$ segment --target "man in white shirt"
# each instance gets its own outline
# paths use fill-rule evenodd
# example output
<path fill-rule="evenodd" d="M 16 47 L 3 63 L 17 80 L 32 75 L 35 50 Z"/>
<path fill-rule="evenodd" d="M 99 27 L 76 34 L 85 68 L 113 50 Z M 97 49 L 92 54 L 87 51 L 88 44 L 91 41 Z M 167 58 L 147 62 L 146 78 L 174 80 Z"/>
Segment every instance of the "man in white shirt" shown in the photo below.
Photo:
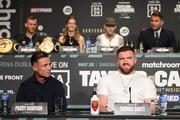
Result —
<path fill-rule="evenodd" d="M 124 45 L 124 41 L 123 37 L 118 34 L 115 33 L 116 27 L 116 22 L 114 18 L 110 17 L 106 18 L 104 26 L 104 33 L 97 36 L 97 38 L 96 38 L 100 47 L 120 47 Z"/>
<path fill-rule="evenodd" d="M 154 84 L 151 80 L 144 76 L 135 72 L 135 65 L 137 60 L 136 60 L 133 48 L 129 46 L 124 46 L 120 48 L 119 48 L 117 52 L 117 59 L 118 71 L 114 72 L 102 77 L 99 81 L 98 84 L 97 89 L 97 93 L 99 98 L 100 104 L 100 111 L 103 112 L 107 112 L 114 111 L 114 103 L 116 102 L 125 103 L 129 103 L 130 99 L 129 87 L 130 88 L 131 86 L 131 99 L 132 103 L 150 103 L 152 99 L 156 99 L 156 89 Z"/>

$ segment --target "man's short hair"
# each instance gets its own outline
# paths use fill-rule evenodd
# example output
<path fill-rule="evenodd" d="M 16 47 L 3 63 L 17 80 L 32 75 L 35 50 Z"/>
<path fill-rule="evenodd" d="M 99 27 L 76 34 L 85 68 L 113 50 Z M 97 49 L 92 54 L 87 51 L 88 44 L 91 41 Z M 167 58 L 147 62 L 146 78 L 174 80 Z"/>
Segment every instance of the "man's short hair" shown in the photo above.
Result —
<path fill-rule="evenodd" d="M 31 58 L 31 65 L 32 65 L 40 59 L 40 58 L 49 57 L 49 54 L 45 52 L 41 51 L 38 51 L 34 53 L 33 54 Z"/>
<path fill-rule="evenodd" d="M 152 13 L 152 15 L 150 16 L 160 17 L 161 20 L 165 19 L 164 18 L 162 13 L 156 10 Z"/>
<path fill-rule="evenodd" d="M 119 53 L 122 52 L 129 51 L 129 50 L 133 52 L 134 54 L 134 48 L 130 46 L 124 46 L 120 47 L 117 51 L 117 57 Z"/>
<path fill-rule="evenodd" d="M 32 16 L 28 16 L 26 19 L 26 23 L 28 20 L 37 20 L 37 18 L 36 17 L 31 15 Z"/>

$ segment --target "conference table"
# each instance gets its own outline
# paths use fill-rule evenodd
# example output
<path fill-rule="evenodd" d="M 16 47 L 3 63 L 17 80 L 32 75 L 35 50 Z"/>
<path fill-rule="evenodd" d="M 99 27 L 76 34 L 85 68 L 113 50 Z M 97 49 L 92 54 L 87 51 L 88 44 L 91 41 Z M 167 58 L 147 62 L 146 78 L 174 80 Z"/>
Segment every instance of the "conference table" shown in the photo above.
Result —
<path fill-rule="evenodd" d="M 116 52 L 109 52 L 107 53 L 89 53 L 85 54 L 75 53 L 51 53 L 52 65 L 52 75 L 62 82 L 64 86 L 66 92 L 66 96 L 68 105 L 68 108 L 89 108 L 90 97 L 93 91 L 93 85 L 98 82 L 99 79 L 104 75 L 108 74 L 113 71 L 117 71 L 116 56 Z M 141 53 L 136 54 L 137 60 L 136 71 L 144 75 L 153 80 L 157 88 L 157 93 L 160 87 L 165 87 L 168 93 L 179 94 L 180 92 L 180 75 L 179 71 L 180 65 L 180 53 L 166 53 L 150 54 Z M 30 58 L 32 54 L 22 53 L 10 53 L 6 54 L 0 54 L 0 95 L 4 89 L 7 89 L 10 96 L 10 105 L 14 103 L 17 91 L 19 86 L 21 82 L 25 80 L 33 74 L 30 62 Z M 100 117 L 107 116 L 111 117 L 113 115 L 100 115 Z M 90 116 L 87 114 L 83 115 L 84 116 Z"/>
<path fill-rule="evenodd" d="M 54 113 L 46 115 L 15 115 L 11 114 L 7 115 L 0 115 L 0 120 L 8 120 L 15 119 L 24 120 L 28 119 L 27 120 L 60 120 L 92 120 L 96 119 L 95 120 L 101 119 L 102 120 L 114 120 L 118 119 L 123 120 L 132 119 L 132 120 L 136 119 L 137 120 L 141 119 L 148 120 L 148 119 L 161 120 L 165 119 L 169 120 L 180 119 L 180 115 L 168 115 L 164 116 L 158 115 L 146 115 L 148 116 L 142 115 L 115 115 L 111 113 L 100 113 L 99 115 L 93 116 L 95 115 L 90 115 L 90 112 L 88 111 L 83 111 L 76 110 L 74 111 L 69 111 L 62 113 Z"/>

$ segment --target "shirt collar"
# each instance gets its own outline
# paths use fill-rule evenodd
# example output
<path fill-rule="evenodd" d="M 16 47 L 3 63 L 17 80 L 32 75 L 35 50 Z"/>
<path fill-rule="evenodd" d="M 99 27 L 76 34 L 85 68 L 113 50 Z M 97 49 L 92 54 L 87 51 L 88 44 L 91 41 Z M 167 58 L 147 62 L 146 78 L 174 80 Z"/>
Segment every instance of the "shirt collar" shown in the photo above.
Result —
<path fill-rule="evenodd" d="M 154 31 L 154 35 L 155 37 L 156 35 L 155 34 L 158 33 L 158 37 L 159 39 L 162 28 L 157 29 L 159 30 Z"/>
<path fill-rule="evenodd" d="M 35 72 L 31 78 L 34 84 L 35 83 L 41 84 L 40 81 L 39 83 L 35 76 Z M 44 83 L 48 82 L 50 78 L 49 76 L 47 79 L 46 77 L 46 81 Z"/>

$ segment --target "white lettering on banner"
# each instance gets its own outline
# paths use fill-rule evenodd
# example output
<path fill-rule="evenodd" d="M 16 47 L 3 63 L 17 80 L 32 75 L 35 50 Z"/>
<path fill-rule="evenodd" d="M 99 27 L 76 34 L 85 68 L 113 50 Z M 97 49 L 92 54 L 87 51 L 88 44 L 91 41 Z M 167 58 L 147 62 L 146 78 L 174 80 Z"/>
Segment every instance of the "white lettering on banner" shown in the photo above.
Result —
<path fill-rule="evenodd" d="M 53 9 L 51 8 L 30 8 L 30 12 L 33 13 L 52 13 Z"/>
<path fill-rule="evenodd" d="M 52 68 L 68 68 L 68 62 L 52 62 L 51 65 Z"/>
<path fill-rule="evenodd" d="M 0 80 L 3 80 L 3 75 L 0 75 Z"/>
<path fill-rule="evenodd" d="M 95 82 L 96 84 L 100 78 L 101 78 L 100 73 L 99 71 L 92 71 L 91 74 L 89 82 L 89 86 L 94 86 Z"/>
<path fill-rule="evenodd" d="M 135 12 L 134 8 L 130 5 L 116 5 L 116 8 L 114 9 L 114 13 L 134 13 Z"/>
<path fill-rule="evenodd" d="M 170 71 L 169 76 L 168 86 L 174 86 L 172 85 L 180 86 L 180 79 L 179 72 L 177 71 Z"/>
<path fill-rule="evenodd" d="M 0 66 L 2 70 L 2 67 L 6 67 L 5 68 L 9 67 L 13 67 L 14 66 L 13 62 L 9 62 L 5 61 L 7 62 L 0 62 Z"/>
<path fill-rule="evenodd" d="M 179 71 L 170 71 L 169 76 L 168 78 L 168 74 L 164 71 L 157 71 L 155 74 L 155 84 L 159 87 L 163 87 L 167 86 L 168 87 L 172 87 L 173 85 L 177 87 L 180 87 L 180 78 Z"/>
<path fill-rule="evenodd" d="M 114 71 L 107 71 L 109 72 L 103 71 L 79 71 L 79 75 L 83 76 L 82 77 L 82 86 L 84 87 L 88 86 L 92 86 L 96 83 L 98 82 L 98 81 L 101 77 L 102 76 L 106 75 Z M 88 77 L 89 76 L 91 77 Z"/>
<path fill-rule="evenodd" d="M 8 94 L 12 94 L 13 95 L 14 94 L 14 90 L 7 90 Z M 4 90 L 1 89 L 0 92 L 0 94 L 2 94 Z"/>
<path fill-rule="evenodd" d="M 163 87 L 167 85 L 167 80 L 162 78 L 167 78 L 167 73 L 164 71 L 159 71 L 155 73 L 155 84 L 160 87 Z"/>
<path fill-rule="evenodd" d="M 180 63 L 168 63 L 160 61 L 161 62 L 154 62 L 146 63 L 142 63 L 142 68 L 180 68 Z"/>
<path fill-rule="evenodd" d="M 82 86 L 88 86 L 88 75 L 90 75 L 90 71 L 79 71 L 79 75 L 82 75 Z"/>
<path fill-rule="evenodd" d="M 179 101 L 179 96 L 177 95 L 168 95 L 167 98 L 168 101 L 177 102 Z"/>
<path fill-rule="evenodd" d="M 172 86 L 176 87 L 180 87 L 180 78 L 179 71 L 170 71 L 169 74 L 165 71 L 158 71 L 154 73 L 154 77 L 151 75 L 146 75 L 148 74 L 144 71 L 135 71 L 142 75 L 147 77 L 153 80 L 154 81 L 156 86 L 159 87 L 174 87 Z M 79 75 L 82 76 L 82 86 L 85 87 L 92 86 L 96 83 L 98 82 L 98 81 L 101 77 L 110 73 L 114 71 L 107 71 L 109 72 L 103 71 L 79 71 Z"/>
<path fill-rule="evenodd" d="M 4 33 L 5 35 L 6 33 L 6 37 L 10 38 L 11 36 L 11 32 L 10 34 L 11 25 L 10 27 L 11 23 L 10 21 L 11 15 L 11 13 L 16 13 L 16 10 L 14 9 L 7 9 L 8 8 L 9 8 L 11 4 L 11 0 L 0 0 L 0 9 L 1 7 L 0 12 L 1 16 L 0 14 L 0 21 L 1 19 L 0 24 L 0 28 L 2 25 L 2 29 L 0 31 L 0 38 L 2 38 Z M 7 3 L 4 5 L 2 4 Z M 7 8 L 5 9 L 2 8 Z M 4 2 L 5 1 L 7 2 Z"/>
<path fill-rule="evenodd" d="M 23 79 L 23 75 L 4 75 L 4 80 L 22 80 Z"/>

